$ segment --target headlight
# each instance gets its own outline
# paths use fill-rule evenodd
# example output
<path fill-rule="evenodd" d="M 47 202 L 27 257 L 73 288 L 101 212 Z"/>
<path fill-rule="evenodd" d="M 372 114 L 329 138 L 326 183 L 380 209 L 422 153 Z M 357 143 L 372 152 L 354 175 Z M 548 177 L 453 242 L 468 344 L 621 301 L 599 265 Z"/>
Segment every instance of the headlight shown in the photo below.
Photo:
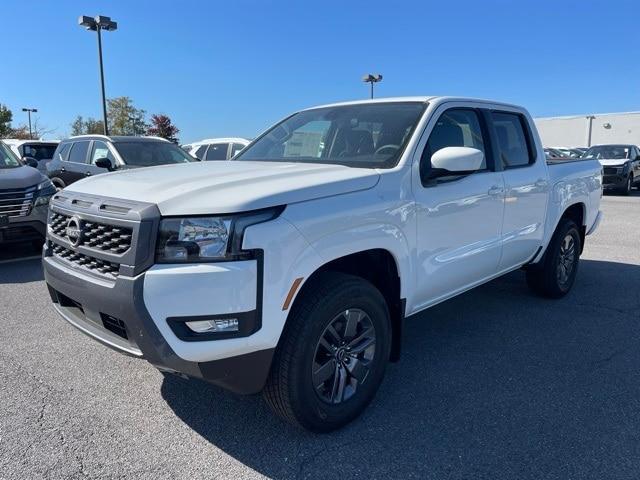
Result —
<path fill-rule="evenodd" d="M 248 253 L 241 250 L 244 231 L 247 227 L 274 219 L 282 212 L 283 207 L 260 210 L 237 215 L 172 218 L 166 218 L 161 220 L 156 250 L 156 263 L 183 263 L 216 261 L 226 259 L 236 259 L 244 257 Z"/>
<path fill-rule="evenodd" d="M 55 194 L 56 192 L 55 186 L 53 184 L 48 178 L 37 185 L 36 191 L 35 195 L 36 195 L 35 199 L 34 206 L 39 206 L 46 205 L 49 203 L 51 196 Z"/>

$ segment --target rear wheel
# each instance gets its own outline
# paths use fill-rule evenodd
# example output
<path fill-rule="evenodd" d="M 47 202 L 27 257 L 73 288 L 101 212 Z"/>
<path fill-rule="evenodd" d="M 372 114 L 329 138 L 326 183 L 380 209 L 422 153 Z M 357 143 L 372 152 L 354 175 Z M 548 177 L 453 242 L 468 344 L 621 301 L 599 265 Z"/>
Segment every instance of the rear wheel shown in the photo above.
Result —
<path fill-rule="evenodd" d="M 572 287 L 577 273 L 581 248 L 581 238 L 576 223 L 569 219 L 563 219 L 556 229 L 545 254 L 540 264 L 530 267 L 526 273 L 527 282 L 530 288 L 539 295 L 551 298 L 560 298 L 568 293 Z"/>
<path fill-rule="evenodd" d="M 294 306 L 274 358 L 271 372 L 263 393 L 266 401 L 277 414 L 292 423 L 317 432 L 327 432 L 341 427 L 358 416 L 373 398 L 383 378 L 390 351 L 391 330 L 389 312 L 384 298 L 374 286 L 361 278 L 340 273 L 328 272 L 319 275 L 307 286 Z"/>

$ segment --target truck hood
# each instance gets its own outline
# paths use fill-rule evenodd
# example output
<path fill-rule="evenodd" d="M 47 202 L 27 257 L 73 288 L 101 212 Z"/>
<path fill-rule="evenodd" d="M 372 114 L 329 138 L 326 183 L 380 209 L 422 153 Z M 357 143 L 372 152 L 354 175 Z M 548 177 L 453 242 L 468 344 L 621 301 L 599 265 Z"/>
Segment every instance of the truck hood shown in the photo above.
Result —
<path fill-rule="evenodd" d="M 8 168 L 0 168 L 0 190 L 9 189 L 27 188 L 28 187 L 34 186 L 41 182 L 46 178 L 37 170 L 28 166 L 20 166 L 22 167 Z"/>
<path fill-rule="evenodd" d="M 626 159 L 599 159 L 600 164 L 603 166 L 622 166 L 630 160 Z"/>
<path fill-rule="evenodd" d="M 375 169 L 353 168 L 339 165 L 248 161 L 212 161 L 144 168 L 103 174 L 85 179 L 75 183 L 65 189 L 67 191 L 157 204 L 163 215 L 190 215 L 240 212 L 309 200 L 372 188 L 379 181 L 379 174 Z"/>

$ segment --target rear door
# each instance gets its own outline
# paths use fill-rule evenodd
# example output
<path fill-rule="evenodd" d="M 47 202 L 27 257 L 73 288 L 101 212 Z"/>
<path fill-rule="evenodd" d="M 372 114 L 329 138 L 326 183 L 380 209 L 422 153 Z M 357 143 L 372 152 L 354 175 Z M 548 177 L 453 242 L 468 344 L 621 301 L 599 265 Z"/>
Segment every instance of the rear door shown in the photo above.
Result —
<path fill-rule="evenodd" d="M 504 219 L 502 229 L 502 255 L 499 266 L 501 272 L 521 265 L 532 259 L 543 241 L 545 216 L 549 194 L 549 186 L 546 160 L 543 154 L 537 155 L 536 142 L 527 117 L 520 112 L 506 109 L 490 111 L 492 134 L 495 140 L 497 155 L 503 173 L 505 189 L 505 200 Z"/>
<path fill-rule="evenodd" d="M 83 140 L 74 142 L 69 153 L 66 161 L 62 162 L 60 177 L 66 185 L 68 185 L 86 176 L 89 153 L 91 141 L 89 140 Z"/>

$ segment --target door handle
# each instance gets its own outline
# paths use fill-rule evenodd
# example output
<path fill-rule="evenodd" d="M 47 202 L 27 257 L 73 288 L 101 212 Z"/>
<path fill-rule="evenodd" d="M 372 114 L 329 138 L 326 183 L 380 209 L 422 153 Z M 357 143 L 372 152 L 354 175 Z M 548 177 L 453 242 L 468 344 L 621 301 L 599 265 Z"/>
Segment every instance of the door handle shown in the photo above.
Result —
<path fill-rule="evenodd" d="M 548 182 L 544 179 L 539 179 L 535 182 L 535 186 L 539 188 L 543 188 L 547 186 L 548 184 Z"/>
<path fill-rule="evenodd" d="M 491 196 L 499 196 L 503 194 L 504 194 L 504 188 L 499 186 L 492 186 L 488 191 L 488 195 Z"/>

